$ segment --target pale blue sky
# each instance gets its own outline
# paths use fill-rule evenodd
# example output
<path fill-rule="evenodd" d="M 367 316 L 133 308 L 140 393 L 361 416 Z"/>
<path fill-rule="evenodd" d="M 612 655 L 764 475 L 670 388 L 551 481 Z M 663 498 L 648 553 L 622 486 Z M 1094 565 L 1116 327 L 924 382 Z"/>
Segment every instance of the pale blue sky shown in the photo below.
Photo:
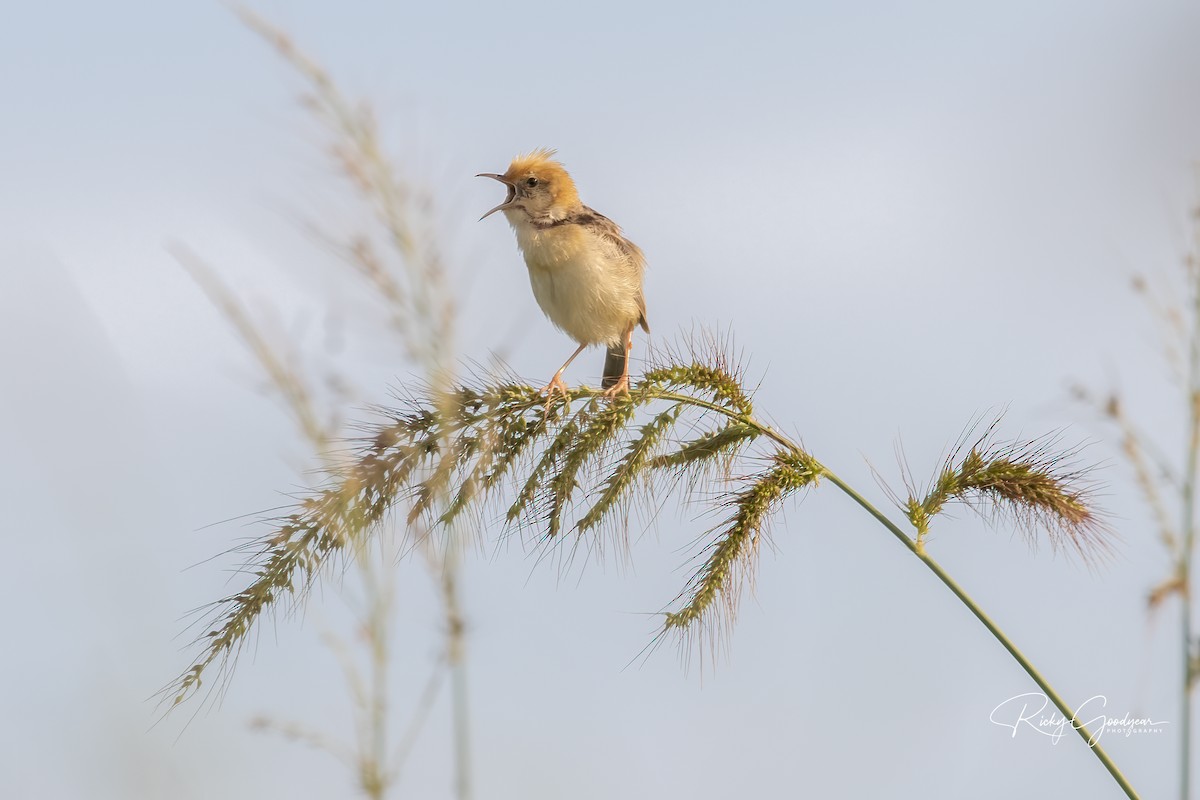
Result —
<path fill-rule="evenodd" d="M 1146 624 L 1143 595 L 1166 569 L 1132 485 L 1100 427 L 1066 398 L 1072 380 L 1121 385 L 1166 440 L 1174 412 L 1150 325 L 1127 286 L 1133 271 L 1172 275 L 1186 249 L 1200 140 L 1200 12 L 1193 3 L 629 4 L 425 4 L 256 2 L 353 92 L 374 102 L 397 160 L 436 191 L 463 312 L 461 352 L 480 362 L 496 351 L 530 381 L 544 381 L 572 347 L 537 311 L 507 225 L 478 215 L 497 202 L 497 187 L 470 177 L 535 146 L 557 146 L 588 204 L 619 221 L 649 255 L 648 306 L 656 342 L 701 325 L 732 329 L 762 384 L 758 405 L 881 503 L 869 463 L 893 480 L 896 439 L 922 474 L 974 415 L 1007 406 L 1008 434 L 1067 429 L 1068 440 L 1092 439 L 1122 545 L 1115 563 L 1095 574 L 962 514 L 937 526 L 931 548 L 1074 703 L 1103 692 L 1115 709 L 1175 720 L 1173 613 Z M 351 323 L 362 299 L 295 228 L 293 211 L 347 225 L 353 210 L 321 157 L 322 135 L 297 107 L 295 78 L 217 2 L 13 3 L 0 30 L 0 258 L 0 443 L 8 573 L 0 600 L 9 611 L 0 690 L 0 795 L 36 798 L 348 796 L 346 772 L 331 760 L 247 730 L 247 719 L 262 712 L 347 732 L 343 691 L 318 631 L 345 617 L 337 591 L 317 593 L 303 621 L 279 620 L 244 662 L 222 706 L 192 722 L 159 724 L 145 699 L 187 663 L 182 615 L 228 590 L 225 561 L 184 571 L 249 533 L 238 524 L 204 525 L 277 504 L 310 462 L 235 338 L 164 248 L 180 240 L 208 259 L 274 326 L 314 358 L 345 323 L 345 349 L 366 402 L 407 377 L 398 349 Z M 634 550 L 635 570 L 590 569 L 565 579 L 513 548 L 468 565 L 476 797 L 902 797 L 1116 796 L 1107 774 L 1079 742 L 1009 738 L 986 718 L 997 703 L 1032 686 L 998 646 L 904 550 L 827 486 L 789 509 L 717 671 L 683 671 L 670 651 L 626 669 L 654 629 L 647 616 L 675 596 L 699 525 L 688 511 L 664 520 Z M 401 570 L 405 651 L 397 666 L 397 703 L 413 703 L 436 642 L 432 589 L 420 568 Z M 1173 784 L 1177 732 L 1106 742 L 1144 797 L 1166 796 Z M 415 754 L 397 796 L 451 797 L 444 701 Z M 598 352 L 568 376 L 594 382 Z"/>

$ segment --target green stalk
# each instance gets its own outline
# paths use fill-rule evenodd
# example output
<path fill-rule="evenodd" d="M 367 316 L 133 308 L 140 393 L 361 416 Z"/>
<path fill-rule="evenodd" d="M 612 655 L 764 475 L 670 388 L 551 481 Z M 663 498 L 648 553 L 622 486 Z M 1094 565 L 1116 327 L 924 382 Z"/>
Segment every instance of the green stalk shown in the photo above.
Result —
<path fill-rule="evenodd" d="M 826 471 L 824 476 L 880 522 L 938 577 L 943 583 L 975 616 L 1020 665 L 1074 728 L 1129 798 L 1138 798 L 1137 793 L 1098 742 L 1093 742 L 1093 734 L 1077 720 L 1074 712 L 1022 652 L 938 563 L 918 547 L 916 543 L 860 494 L 833 473 Z"/>

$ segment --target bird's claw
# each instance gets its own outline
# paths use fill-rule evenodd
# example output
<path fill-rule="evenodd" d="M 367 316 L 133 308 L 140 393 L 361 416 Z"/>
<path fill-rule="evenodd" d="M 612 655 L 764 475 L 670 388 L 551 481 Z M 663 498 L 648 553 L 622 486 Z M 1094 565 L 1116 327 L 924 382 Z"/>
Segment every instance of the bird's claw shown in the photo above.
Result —
<path fill-rule="evenodd" d="M 614 385 L 603 391 L 602 396 L 610 401 L 614 401 L 621 396 L 628 396 L 630 393 L 630 384 L 628 375 L 622 375 Z"/>
<path fill-rule="evenodd" d="M 562 396 L 565 401 L 569 396 L 569 388 L 566 383 L 562 380 L 561 375 L 557 374 L 552 379 L 552 381 L 540 390 L 547 395 L 545 407 L 545 415 L 548 419 L 556 394 Z"/>

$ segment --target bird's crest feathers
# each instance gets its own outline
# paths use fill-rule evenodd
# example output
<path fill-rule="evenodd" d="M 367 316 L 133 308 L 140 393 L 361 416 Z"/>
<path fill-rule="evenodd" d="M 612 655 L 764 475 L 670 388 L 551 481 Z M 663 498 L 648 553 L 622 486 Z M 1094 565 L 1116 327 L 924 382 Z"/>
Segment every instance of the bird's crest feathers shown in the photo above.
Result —
<path fill-rule="evenodd" d="M 530 177 L 535 177 L 550 189 L 555 207 L 568 208 L 579 204 L 579 197 L 573 180 L 561 163 L 554 159 L 557 151 L 549 148 L 539 148 L 527 153 L 516 156 L 512 161 L 504 177 L 517 184 Z"/>

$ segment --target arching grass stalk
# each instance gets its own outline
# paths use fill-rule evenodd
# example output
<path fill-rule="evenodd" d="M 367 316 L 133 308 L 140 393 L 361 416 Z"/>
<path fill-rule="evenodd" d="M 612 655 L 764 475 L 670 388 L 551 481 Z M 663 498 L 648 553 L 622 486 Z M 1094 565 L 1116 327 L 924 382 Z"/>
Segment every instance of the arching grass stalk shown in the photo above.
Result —
<path fill-rule="evenodd" d="M 873 517 L 891 533 L 941 581 L 970 611 L 1018 663 L 1074 728 L 1130 799 L 1138 797 L 1137 793 L 1085 725 L 1077 719 L 1076 712 L 1068 705 L 1017 646 L 1003 631 L 925 549 L 917 540 L 909 536 L 886 515 L 845 481 L 819 462 L 813 461 L 822 477 L 829 481 Z M 750 414 L 691 397 L 668 392 L 661 395 L 662 399 L 671 400 L 687 405 L 696 405 L 724 415 L 740 425 L 754 429 L 796 455 L 812 459 L 797 443 L 770 427 L 762 424 Z"/>
<path fill-rule="evenodd" d="M 751 576 L 771 520 L 787 499 L 826 479 L 877 520 L 932 571 L 1010 653 L 1091 748 L 1129 798 L 1137 794 L 1077 716 L 1006 635 L 925 550 L 923 539 L 933 518 L 953 502 L 990 509 L 1013 518 L 1022 529 L 1089 559 L 1105 548 L 1105 528 L 1092 508 L 1085 474 L 1071 467 L 1072 452 L 1057 453 L 1054 439 L 997 444 L 992 425 L 975 442 L 950 454 L 925 493 L 911 489 L 903 508 L 916 534 L 912 537 L 796 441 L 760 421 L 742 384 L 721 354 L 673 360 L 650 367 L 632 395 L 608 404 L 587 386 L 572 391 L 546 415 L 543 395 L 522 383 L 495 381 L 439 395 L 414 396 L 385 411 L 386 424 L 368 429 L 363 450 L 350 466 L 330 475 L 328 487 L 305 498 L 258 543 L 247 569 L 255 577 L 245 589 L 215 604 L 198 659 L 168 691 L 175 705 L 198 690 L 210 667 L 225 677 L 259 617 L 283 598 L 300 599 L 331 559 L 366 539 L 396 506 L 419 531 L 435 531 L 452 526 L 465 514 L 483 515 L 488 507 L 518 530 L 535 531 L 534 545 L 549 546 L 610 531 L 621 545 L 627 540 L 629 510 L 635 503 L 655 504 L 655 488 L 683 488 L 692 498 L 728 513 L 717 525 L 674 609 L 665 612 L 659 637 L 672 636 L 685 643 L 706 636 L 713 640 L 733 620 L 744 581 Z"/>

